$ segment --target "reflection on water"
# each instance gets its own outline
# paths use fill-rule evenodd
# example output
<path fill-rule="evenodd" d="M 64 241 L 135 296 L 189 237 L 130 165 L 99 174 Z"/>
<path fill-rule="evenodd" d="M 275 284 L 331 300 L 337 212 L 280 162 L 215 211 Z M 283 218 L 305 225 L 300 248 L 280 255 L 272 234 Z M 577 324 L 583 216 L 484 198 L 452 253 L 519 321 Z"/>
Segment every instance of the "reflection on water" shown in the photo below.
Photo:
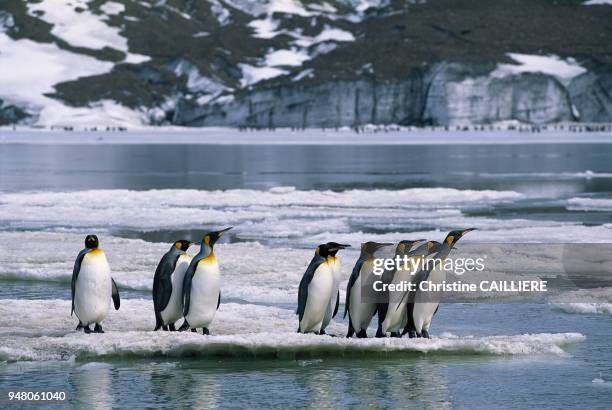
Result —
<path fill-rule="evenodd" d="M 137 190 L 170 188 L 215 189 L 231 189 L 240 188 L 263 189 L 281 185 L 291 185 L 300 189 L 397 188 L 443 186 L 464 189 L 491 189 L 541 193 L 544 186 L 549 193 L 612 192 L 612 150 L 609 145 L 596 144 L 480 145 L 370 146 L 280 146 L 133 145 L 34 145 L 0 144 L 0 191 L 44 190 L 63 191 L 67 190 L 124 188 Z"/>
<path fill-rule="evenodd" d="M 47 389 L 56 388 L 53 384 L 67 376 L 67 384 L 58 389 L 68 391 L 69 403 L 75 407 L 98 409 L 143 407 L 150 408 L 166 408 L 171 404 L 176 407 L 205 409 L 269 407 L 282 408 L 317 408 L 362 407 L 387 408 L 417 407 L 428 409 L 449 408 L 452 401 L 442 369 L 445 363 L 415 358 L 402 358 L 395 356 L 392 362 L 383 359 L 354 361 L 343 358 L 334 359 L 262 361 L 252 360 L 207 361 L 185 359 L 179 362 L 154 363 L 141 361 L 76 364 L 37 364 L 24 369 L 22 365 L 12 364 L 0 369 L 0 373 L 23 376 L 26 381 L 29 373 L 36 371 L 39 379 L 48 379 Z"/>
<path fill-rule="evenodd" d="M 342 408 L 346 407 L 399 408 L 543 408 L 609 408 L 609 392 L 590 382 L 598 376 L 606 381 L 612 380 L 610 368 L 612 353 L 608 347 L 612 336 L 609 315 L 562 315 L 551 306 L 538 304 L 481 304 L 468 306 L 448 304 L 439 309 L 436 332 L 451 332 L 457 335 L 581 332 L 588 337 L 576 346 L 563 347 L 569 354 L 565 356 L 482 356 L 435 353 L 425 354 L 362 356 L 341 355 L 299 359 L 224 359 L 209 357 L 160 358 L 159 353 L 149 352 L 152 357 L 140 359 L 122 357 L 89 359 L 98 362 L 83 365 L 84 356 L 75 362 L 0 363 L 0 378 L 3 387 L 22 389 L 66 390 L 73 406 L 81 408 L 166 408 L 171 405 L 178 408 Z M 466 320 L 466 314 L 474 314 L 477 320 Z"/>
<path fill-rule="evenodd" d="M 69 382 L 73 390 L 72 399 L 72 403 L 80 407 L 96 410 L 104 410 L 113 408 L 112 376 L 111 378 L 112 365 L 101 363 L 91 362 L 76 369 L 71 375 Z"/>

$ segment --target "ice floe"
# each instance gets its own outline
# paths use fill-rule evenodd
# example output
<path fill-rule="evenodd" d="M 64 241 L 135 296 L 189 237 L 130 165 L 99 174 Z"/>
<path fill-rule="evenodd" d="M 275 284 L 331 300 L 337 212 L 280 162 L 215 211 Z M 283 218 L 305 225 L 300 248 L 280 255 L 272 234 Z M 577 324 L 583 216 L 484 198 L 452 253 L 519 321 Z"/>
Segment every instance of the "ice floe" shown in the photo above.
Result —
<path fill-rule="evenodd" d="M 0 360 L 11 361 L 66 360 L 74 359 L 81 360 L 116 357 L 150 357 L 161 356 L 182 357 L 205 356 L 276 357 L 317 357 L 322 356 L 410 354 L 502 355 L 566 354 L 562 347 L 583 341 L 585 337 L 578 333 L 508 335 L 482 337 L 445 335 L 431 339 L 380 339 L 372 338 L 363 340 L 335 337 L 297 334 L 295 330 L 296 319 L 293 311 L 278 308 L 227 303 L 221 305 L 211 331 L 214 335 L 207 337 L 189 332 L 151 332 L 154 322 L 150 300 L 125 300 L 120 311 L 111 313 L 104 323 L 106 334 L 85 334 L 74 331 L 75 319 L 69 316 L 69 301 L 55 300 L 30 301 L 18 300 L 2 300 L 0 306 Z M 342 335 L 345 329 L 342 324 L 332 323 L 328 333 Z"/>

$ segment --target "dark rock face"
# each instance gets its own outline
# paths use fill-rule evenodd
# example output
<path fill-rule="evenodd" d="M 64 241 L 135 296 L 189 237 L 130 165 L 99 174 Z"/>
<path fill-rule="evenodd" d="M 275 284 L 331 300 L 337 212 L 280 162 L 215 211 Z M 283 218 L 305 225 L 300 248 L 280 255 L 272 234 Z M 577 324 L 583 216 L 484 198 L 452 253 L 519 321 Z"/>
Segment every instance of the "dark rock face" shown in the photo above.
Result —
<path fill-rule="evenodd" d="M 405 80 L 385 81 L 365 79 L 350 81 L 330 81 L 306 87 L 302 85 L 286 85 L 257 90 L 239 95 L 231 101 L 198 106 L 191 102 L 183 101 L 179 103 L 173 120 L 175 124 L 194 126 L 302 127 L 336 127 L 369 124 L 455 125 L 464 124 L 485 124 L 506 120 L 518 120 L 522 122 L 537 124 L 573 120 L 570 97 L 564 86 L 552 76 L 528 73 L 498 78 L 490 75 L 493 67 L 448 63 L 441 63 L 426 71 L 414 70 Z"/>
<path fill-rule="evenodd" d="M 608 66 L 602 66 L 576 77 L 570 84 L 568 88 L 571 100 L 579 114 L 579 120 L 582 122 L 612 122 L 612 67 Z"/>
<path fill-rule="evenodd" d="M 5 105 L 3 101 L 0 98 L 0 125 L 5 125 L 16 124 L 26 119 L 29 115 L 25 111 L 20 108 L 13 105 Z"/>

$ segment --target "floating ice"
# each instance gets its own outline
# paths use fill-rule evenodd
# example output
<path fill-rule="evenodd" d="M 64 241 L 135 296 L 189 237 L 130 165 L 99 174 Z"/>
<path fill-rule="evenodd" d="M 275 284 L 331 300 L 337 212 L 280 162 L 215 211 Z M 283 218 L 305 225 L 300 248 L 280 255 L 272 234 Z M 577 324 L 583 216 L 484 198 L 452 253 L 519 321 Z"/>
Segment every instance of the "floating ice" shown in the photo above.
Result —
<path fill-rule="evenodd" d="M 310 218 L 319 220 L 341 215 L 376 218 L 385 214 L 395 219 L 404 217 L 400 211 L 418 208 L 431 209 L 478 206 L 512 201 L 523 198 L 521 194 L 512 191 L 472 190 L 460 190 L 448 188 L 413 188 L 395 191 L 383 190 L 314 191 L 292 189 L 286 192 L 277 190 L 261 191 L 241 189 L 217 191 L 181 190 L 159 190 L 141 191 L 119 190 L 95 190 L 71 192 L 37 192 L 4 194 L 0 203 L 0 225 L 24 228 L 61 226 L 82 227 L 124 227 L 146 229 L 190 226 L 195 227 L 203 224 L 242 223 L 247 222 L 256 223 L 273 217 L 279 223 L 278 219 Z M 299 226 L 286 224 L 295 231 Z M 438 214 L 434 211 L 428 215 L 435 218 Z"/>
<path fill-rule="evenodd" d="M 566 313 L 579 314 L 599 314 L 612 315 L 612 288 L 596 288 L 594 289 L 583 289 L 575 291 L 566 292 L 557 296 L 556 298 L 551 299 L 551 303 L 554 303 L 556 309 Z"/>
<path fill-rule="evenodd" d="M 588 198 L 581 198 L 577 197 L 568 199 L 567 204 L 568 202 L 567 210 L 591 211 L 612 211 L 612 199 Z"/>
<path fill-rule="evenodd" d="M 214 336 L 207 337 L 189 332 L 152 332 L 154 321 L 151 301 L 129 299 L 124 302 L 120 310 L 111 312 L 104 324 L 106 333 L 86 335 L 72 330 L 76 319 L 69 316 L 70 302 L 59 300 L 26 301 L 22 300 L 4 300 L 0 302 L 0 360 L 13 361 L 88 359 L 129 356 L 134 357 L 170 356 L 175 357 L 210 356 L 271 357 L 318 357 L 328 355 L 374 355 L 394 353 L 415 354 L 522 355 L 542 354 L 565 355 L 564 346 L 583 341 L 585 337 L 579 333 L 531 334 L 510 336 L 466 337 L 442 337 L 431 339 L 396 339 L 390 338 L 350 339 L 336 337 L 296 334 L 295 329 L 297 321 L 293 311 L 261 306 L 226 303 L 221 305 L 211 329 Z M 345 325 L 333 322 L 328 329 L 331 334 L 343 335 Z"/>

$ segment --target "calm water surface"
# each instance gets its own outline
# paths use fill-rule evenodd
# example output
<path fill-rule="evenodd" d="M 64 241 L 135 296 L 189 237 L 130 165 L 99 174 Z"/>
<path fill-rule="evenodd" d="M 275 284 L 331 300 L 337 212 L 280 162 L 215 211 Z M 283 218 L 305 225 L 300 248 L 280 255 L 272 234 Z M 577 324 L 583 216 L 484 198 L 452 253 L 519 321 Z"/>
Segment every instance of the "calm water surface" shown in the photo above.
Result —
<path fill-rule="evenodd" d="M 373 407 L 378 408 L 543 408 L 609 408 L 612 404 L 612 382 L 593 383 L 594 379 L 612 380 L 612 317 L 600 314 L 569 315 L 542 304 L 457 304 L 443 307 L 437 317 L 436 333 L 449 332 L 459 336 L 575 332 L 585 334 L 586 341 L 567 348 L 566 356 L 535 355 L 523 357 L 449 354 L 375 355 L 364 357 L 281 357 L 277 359 L 224 359 L 208 357 L 181 358 L 154 357 L 147 359 L 95 358 L 74 362 L 0 363 L 1 388 L 66 389 L 73 404 L 96 408 L 162 408 L 168 405 L 201 408 Z M 34 191 L 75 191 L 95 189 L 187 189 L 210 190 L 245 189 L 264 190 L 279 186 L 293 186 L 299 190 L 400 189 L 418 187 L 442 187 L 484 190 L 510 190 L 525 194 L 527 199 L 471 211 L 471 216 L 576 222 L 595 227 L 612 222 L 612 211 L 568 210 L 563 201 L 575 197 L 612 199 L 612 145 L 596 144 L 365 146 L 303 146 L 109 145 L 88 145 L 0 144 L 0 194 Z M 51 298 L 68 299 L 71 294 L 64 284 L 14 279 L 0 281 L 0 298 L 39 299 Z M 115 234 L 152 242 L 168 240 L 181 231 L 171 229 L 150 232 L 118 229 Z M 124 297 L 150 298 L 149 291 L 125 291 Z M 368 232 L 368 227 L 353 225 L 351 230 Z"/>

